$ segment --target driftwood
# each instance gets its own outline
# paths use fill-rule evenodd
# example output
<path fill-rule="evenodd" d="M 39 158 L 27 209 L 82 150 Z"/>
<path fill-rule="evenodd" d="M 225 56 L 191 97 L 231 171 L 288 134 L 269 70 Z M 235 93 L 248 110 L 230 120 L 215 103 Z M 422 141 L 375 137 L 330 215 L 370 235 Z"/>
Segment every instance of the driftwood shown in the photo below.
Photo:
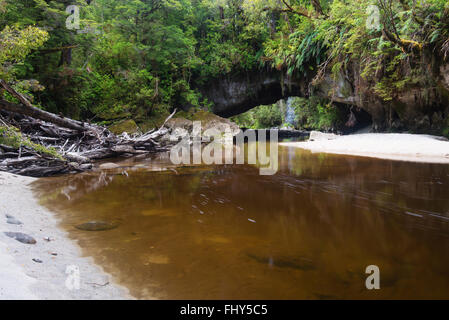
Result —
<path fill-rule="evenodd" d="M 53 123 L 59 126 L 68 128 L 80 131 L 85 131 L 86 129 L 83 124 L 77 121 L 62 117 L 56 115 L 39 109 L 34 107 L 30 108 L 24 105 L 18 104 L 14 104 L 0 98 L 0 108 L 4 110 L 21 114 L 52 123 Z"/>
<path fill-rule="evenodd" d="M 0 170 L 8 171 L 18 174 L 33 176 L 45 176 L 70 172 L 76 172 L 83 171 L 92 167 L 92 161 L 124 155 L 137 155 L 168 150 L 167 139 L 162 142 L 158 140 L 170 131 L 164 125 L 175 115 L 176 109 L 158 130 L 153 130 L 144 134 L 130 137 L 127 133 L 117 136 L 110 132 L 107 128 L 93 124 L 84 123 L 52 114 L 34 107 L 25 96 L 18 93 L 1 79 L 0 85 L 22 103 L 16 104 L 0 99 L 0 119 L 2 124 L 19 128 L 23 136 L 33 142 L 55 150 L 61 157 L 55 157 L 47 154 L 41 155 L 30 147 L 21 146 L 17 149 L 10 146 L 0 145 Z"/>
<path fill-rule="evenodd" d="M 35 107 L 29 102 L 25 96 L 19 93 L 7 84 L 4 80 L 0 79 L 0 85 L 13 96 L 19 100 L 22 104 L 14 104 L 2 99 L 0 101 L 1 108 L 7 111 L 14 112 L 30 116 L 34 118 L 49 122 L 64 127 L 76 130 L 83 131 L 87 130 L 82 122 L 81 122 L 59 116 L 42 110 Z"/>

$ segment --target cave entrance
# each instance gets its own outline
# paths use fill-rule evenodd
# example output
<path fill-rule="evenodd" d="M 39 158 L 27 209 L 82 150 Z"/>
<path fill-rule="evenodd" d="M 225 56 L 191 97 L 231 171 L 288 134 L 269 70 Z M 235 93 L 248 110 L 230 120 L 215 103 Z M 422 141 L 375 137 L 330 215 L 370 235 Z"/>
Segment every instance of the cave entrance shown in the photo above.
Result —
<path fill-rule="evenodd" d="M 337 103 L 334 103 L 338 109 L 340 114 L 341 122 L 338 127 L 338 131 L 344 134 L 349 134 L 357 132 L 364 133 L 370 132 L 373 124 L 372 116 L 368 112 L 361 108 L 355 106 Z"/>

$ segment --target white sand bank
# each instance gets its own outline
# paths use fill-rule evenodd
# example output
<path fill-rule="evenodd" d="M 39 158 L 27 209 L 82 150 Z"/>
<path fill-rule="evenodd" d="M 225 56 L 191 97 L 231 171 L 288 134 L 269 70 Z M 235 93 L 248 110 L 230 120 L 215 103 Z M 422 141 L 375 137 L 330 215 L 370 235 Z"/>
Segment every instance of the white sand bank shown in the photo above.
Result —
<path fill-rule="evenodd" d="M 408 134 L 393 134 L 371 133 L 340 136 L 321 134 L 310 135 L 315 141 L 295 142 L 288 142 L 280 143 L 280 145 L 301 148 L 309 150 L 313 152 L 319 152 L 362 156 L 386 159 L 418 162 L 439 163 L 449 163 L 449 141 L 442 137 L 428 135 Z"/>
<path fill-rule="evenodd" d="M 0 299 L 131 299 L 127 289 L 113 283 L 111 277 L 95 264 L 91 258 L 82 257 L 80 248 L 73 241 L 68 238 L 66 232 L 57 227 L 57 222 L 52 213 L 39 205 L 28 185 L 35 179 L 0 172 Z M 76 266 L 79 270 L 80 288 L 70 290 L 66 285 L 68 266 Z M 6 236 L 3 232 L 19 232 L 29 235 L 36 240 L 37 244 L 25 244 Z M 7 223 L 6 215 L 12 216 L 23 224 L 18 225 Z M 50 237 L 50 241 L 43 239 Z"/>

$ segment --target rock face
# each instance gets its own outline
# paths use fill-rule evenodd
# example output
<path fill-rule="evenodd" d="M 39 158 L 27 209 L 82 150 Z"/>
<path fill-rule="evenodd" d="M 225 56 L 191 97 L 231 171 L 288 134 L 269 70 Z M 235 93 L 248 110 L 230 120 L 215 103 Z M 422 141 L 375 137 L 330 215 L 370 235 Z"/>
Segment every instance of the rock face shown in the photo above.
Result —
<path fill-rule="evenodd" d="M 360 75 L 360 69 L 355 63 L 336 78 L 328 74 L 324 75 L 320 83 L 313 87 L 313 94 L 330 99 L 348 109 L 352 107 L 360 108 L 371 116 L 373 131 L 396 130 L 403 131 L 407 130 L 418 133 L 440 134 L 445 130 L 449 130 L 449 63 L 439 66 L 434 62 L 429 62 L 429 67 L 422 76 L 428 84 L 407 88 L 394 94 L 391 100 L 385 101 L 374 90 L 374 84 L 366 82 Z M 200 89 L 207 98 L 214 103 L 213 112 L 221 116 L 227 117 L 242 113 L 256 106 L 264 104 L 272 104 L 283 98 L 291 96 L 308 97 L 310 79 L 298 77 L 291 79 L 281 72 L 276 70 L 255 70 L 244 74 L 223 76 L 207 83 Z"/>
<path fill-rule="evenodd" d="M 274 103 L 281 99 L 290 95 L 294 95 L 301 91 L 298 82 L 291 81 L 282 72 L 274 70 L 256 70 L 253 72 L 248 72 L 244 74 L 237 74 L 224 76 L 209 82 L 200 89 L 207 98 L 214 103 L 213 112 L 218 115 L 224 117 L 228 117 L 242 113 L 256 106 L 270 104 Z"/>

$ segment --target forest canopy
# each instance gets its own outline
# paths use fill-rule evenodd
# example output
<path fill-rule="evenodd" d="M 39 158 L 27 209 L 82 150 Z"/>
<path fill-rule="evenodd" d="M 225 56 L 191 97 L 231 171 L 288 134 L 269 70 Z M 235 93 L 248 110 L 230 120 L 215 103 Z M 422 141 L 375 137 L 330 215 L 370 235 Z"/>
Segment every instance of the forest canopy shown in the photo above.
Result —
<path fill-rule="evenodd" d="M 163 117 L 173 108 L 210 108 L 210 103 L 197 88 L 218 76 L 267 68 L 282 70 L 291 77 L 311 76 L 314 84 L 319 82 L 327 71 L 336 76 L 350 64 L 357 63 L 361 75 L 385 101 L 391 100 L 395 93 L 409 85 L 425 84 L 427 80 L 420 75 L 420 61 L 424 51 L 446 59 L 449 52 L 449 3 L 444 0 L 186 0 L 0 0 L 0 77 L 31 99 L 34 105 L 75 118 L 107 123 L 115 120 L 133 117 L 139 124 Z M 2 92 L 3 98 L 9 100 L 15 99 Z M 79 15 L 79 29 L 76 22 Z"/>

